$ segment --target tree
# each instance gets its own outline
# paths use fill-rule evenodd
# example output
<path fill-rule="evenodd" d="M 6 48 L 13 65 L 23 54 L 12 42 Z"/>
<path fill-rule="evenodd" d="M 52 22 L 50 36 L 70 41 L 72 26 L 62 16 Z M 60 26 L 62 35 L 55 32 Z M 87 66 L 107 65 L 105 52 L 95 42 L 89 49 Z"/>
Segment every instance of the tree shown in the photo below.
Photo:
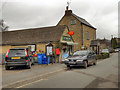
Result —
<path fill-rule="evenodd" d="M 4 20 L 0 20 L 0 31 L 8 31 L 9 26 L 7 26 L 4 22 Z"/>
<path fill-rule="evenodd" d="M 117 38 L 112 38 L 111 41 L 111 45 L 114 50 L 118 45 L 116 39 Z"/>

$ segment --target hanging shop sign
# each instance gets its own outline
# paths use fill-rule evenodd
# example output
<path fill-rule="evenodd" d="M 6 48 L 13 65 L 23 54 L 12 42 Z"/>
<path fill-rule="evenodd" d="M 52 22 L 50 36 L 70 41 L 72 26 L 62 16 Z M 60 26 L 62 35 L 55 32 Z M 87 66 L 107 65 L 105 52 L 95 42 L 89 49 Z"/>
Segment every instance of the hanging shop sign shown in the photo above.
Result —
<path fill-rule="evenodd" d="M 62 39 L 62 40 L 67 41 L 71 41 L 71 37 L 67 36 L 63 36 Z"/>
<path fill-rule="evenodd" d="M 69 31 L 68 34 L 70 35 L 74 35 L 74 32 L 73 31 Z"/>

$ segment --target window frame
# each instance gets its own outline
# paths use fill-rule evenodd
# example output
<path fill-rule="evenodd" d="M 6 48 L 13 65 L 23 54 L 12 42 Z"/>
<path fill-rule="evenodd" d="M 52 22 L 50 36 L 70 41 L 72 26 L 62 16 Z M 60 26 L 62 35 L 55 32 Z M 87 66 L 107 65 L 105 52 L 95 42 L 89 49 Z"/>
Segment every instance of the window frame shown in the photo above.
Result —
<path fill-rule="evenodd" d="M 72 25 L 76 25 L 76 20 L 75 19 L 71 19 L 70 24 Z"/>

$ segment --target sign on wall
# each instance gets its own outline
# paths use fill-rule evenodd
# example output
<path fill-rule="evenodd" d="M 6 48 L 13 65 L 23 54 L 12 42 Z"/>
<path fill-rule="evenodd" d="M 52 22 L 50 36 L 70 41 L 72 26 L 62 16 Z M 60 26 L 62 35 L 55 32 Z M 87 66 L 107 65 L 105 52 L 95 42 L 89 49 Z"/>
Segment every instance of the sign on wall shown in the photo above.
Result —
<path fill-rule="evenodd" d="M 64 61 L 68 56 L 68 54 L 67 53 L 63 53 L 62 56 L 62 61 Z"/>
<path fill-rule="evenodd" d="M 64 37 L 63 35 L 62 40 L 67 41 L 71 41 L 71 37 L 65 36 Z"/>

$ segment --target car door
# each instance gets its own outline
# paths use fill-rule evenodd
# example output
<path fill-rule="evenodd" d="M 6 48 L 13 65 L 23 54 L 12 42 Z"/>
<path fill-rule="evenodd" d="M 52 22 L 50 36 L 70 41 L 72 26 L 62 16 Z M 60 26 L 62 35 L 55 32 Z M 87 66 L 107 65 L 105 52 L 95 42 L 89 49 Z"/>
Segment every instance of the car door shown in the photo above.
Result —
<path fill-rule="evenodd" d="M 96 55 L 92 50 L 91 53 L 92 63 L 94 63 L 96 59 Z"/>
<path fill-rule="evenodd" d="M 90 51 L 88 54 L 88 64 L 91 64 L 92 62 L 92 53 Z"/>

